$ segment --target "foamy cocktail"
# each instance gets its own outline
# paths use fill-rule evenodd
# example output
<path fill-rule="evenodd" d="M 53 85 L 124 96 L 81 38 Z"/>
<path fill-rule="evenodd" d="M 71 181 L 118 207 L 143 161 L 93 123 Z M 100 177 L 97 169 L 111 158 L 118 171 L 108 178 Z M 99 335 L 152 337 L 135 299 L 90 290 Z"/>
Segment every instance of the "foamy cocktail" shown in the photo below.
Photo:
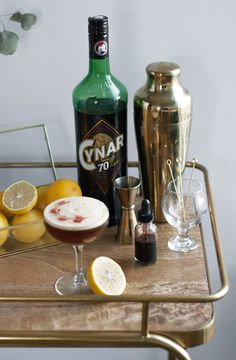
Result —
<path fill-rule="evenodd" d="M 69 197 L 58 200 L 51 203 L 44 209 L 44 219 L 46 228 L 51 235 L 58 240 L 72 245 L 75 251 L 76 257 L 76 269 L 74 274 L 66 274 L 57 280 L 55 287 L 57 292 L 62 295 L 77 294 L 87 290 L 87 282 L 83 271 L 82 260 L 82 252 L 84 244 L 93 241 L 104 229 L 108 225 L 109 213 L 107 206 L 99 200 L 89 197 L 82 197 Z"/>

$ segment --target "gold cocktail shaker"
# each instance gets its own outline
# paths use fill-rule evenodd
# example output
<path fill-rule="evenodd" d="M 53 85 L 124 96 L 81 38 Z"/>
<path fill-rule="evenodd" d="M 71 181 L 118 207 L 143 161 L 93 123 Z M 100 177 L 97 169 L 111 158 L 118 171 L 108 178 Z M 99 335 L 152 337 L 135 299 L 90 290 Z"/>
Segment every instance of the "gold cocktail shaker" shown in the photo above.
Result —
<path fill-rule="evenodd" d="M 168 62 L 156 62 L 148 65 L 146 69 L 147 73 L 147 81 L 144 87 L 140 88 L 136 93 L 134 99 L 134 119 L 138 152 L 141 169 L 144 197 L 150 200 L 152 209 L 154 210 L 154 222 L 161 222 L 165 221 L 161 208 L 161 202 L 164 191 L 170 179 L 170 173 L 166 162 L 169 158 L 172 163 L 172 170 L 175 178 L 184 170 L 191 126 L 192 102 L 190 94 L 181 84 L 179 79 L 180 71 L 179 65 Z"/>

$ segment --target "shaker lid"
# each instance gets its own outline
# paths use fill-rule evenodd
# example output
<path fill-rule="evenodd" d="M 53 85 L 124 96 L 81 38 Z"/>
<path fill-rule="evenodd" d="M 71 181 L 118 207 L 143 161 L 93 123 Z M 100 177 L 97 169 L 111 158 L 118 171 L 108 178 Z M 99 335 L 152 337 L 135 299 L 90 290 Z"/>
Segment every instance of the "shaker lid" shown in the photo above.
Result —
<path fill-rule="evenodd" d="M 166 75 L 170 75 L 175 76 L 180 74 L 180 67 L 178 64 L 170 62 L 156 62 L 149 64 L 146 69 L 147 73 L 149 73 L 155 75 L 162 74 Z"/>

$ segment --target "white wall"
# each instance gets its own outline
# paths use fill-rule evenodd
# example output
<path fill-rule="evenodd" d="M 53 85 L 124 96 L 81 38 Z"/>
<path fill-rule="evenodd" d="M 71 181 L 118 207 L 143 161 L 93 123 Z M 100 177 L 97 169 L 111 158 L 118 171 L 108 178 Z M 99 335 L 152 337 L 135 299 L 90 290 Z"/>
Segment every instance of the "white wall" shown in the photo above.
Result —
<path fill-rule="evenodd" d="M 236 324 L 235 297 L 235 269 L 236 231 L 233 225 L 236 197 L 235 186 L 235 153 L 234 149 L 236 127 L 234 110 L 235 104 L 235 68 L 236 60 L 235 39 L 236 27 L 235 16 L 236 6 L 234 0 L 163 1 L 153 0 L 102 0 L 98 1 L 60 0 L 20 0 L 1 0 L 0 14 L 18 10 L 35 12 L 38 16 L 38 23 L 28 32 L 18 31 L 18 25 L 13 23 L 5 23 L 7 28 L 17 31 L 20 36 L 19 48 L 13 56 L 0 56 L 0 129 L 40 123 L 47 124 L 54 155 L 56 160 L 75 160 L 74 125 L 71 97 L 72 89 L 87 71 L 88 52 L 87 37 L 87 16 L 102 14 L 108 15 L 110 22 L 110 49 L 111 67 L 115 75 L 126 84 L 129 91 L 129 160 L 137 159 L 132 116 L 132 99 L 135 92 L 145 81 L 145 68 L 147 64 L 154 61 L 167 60 L 176 62 L 182 66 L 182 82 L 192 93 L 194 104 L 193 124 L 188 158 L 196 157 L 209 168 L 215 201 L 218 223 L 231 282 L 231 293 L 216 306 L 216 333 L 212 342 L 204 346 L 191 350 L 192 359 L 233 359 Z M 0 353 L 6 359 L 28 358 L 32 356 L 50 358 L 53 354 L 60 358 L 68 351 L 72 360 L 79 354 L 84 358 L 92 358 L 95 354 L 103 359 L 111 355 L 117 359 L 130 353 L 126 351 L 103 350 L 86 352 L 76 349 L 59 351 L 55 349 L 34 351 L 30 349 L 25 350 L 3 349 Z M 136 351 L 137 358 L 155 359 L 155 350 Z M 13 161 L 16 157 L 16 149 L 12 148 L 10 153 L 3 155 Z"/>

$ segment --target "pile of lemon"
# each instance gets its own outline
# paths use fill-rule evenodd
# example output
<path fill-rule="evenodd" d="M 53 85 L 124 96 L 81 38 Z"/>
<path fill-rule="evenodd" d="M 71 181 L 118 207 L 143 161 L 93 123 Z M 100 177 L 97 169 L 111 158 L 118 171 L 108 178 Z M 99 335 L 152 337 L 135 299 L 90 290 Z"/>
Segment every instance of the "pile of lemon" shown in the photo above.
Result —
<path fill-rule="evenodd" d="M 46 230 L 43 220 L 43 209 L 51 202 L 64 197 L 73 196 L 81 196 L 82 194 L 80 186 L 74 181 L 70 179 L 58 179 L 48 185 L 36 187 L 28 181 L 22 180 L 10 185 L 6 190 L 0 192 L 0 247 L 7 241 L 9 234 L 9 228 L 11 231 L 11 235 L 17 240 L 24 243 L 31 243 L 40 239 L 44 234 Z"/>
<path fill-rule="evenodd" d="M 36 187 L 28 181 L 22 180 L 10 185 L 6 190 L 0 192 L 0 247 L 7 241 L 10 232 L 13 237 L 20 242 L 25 243 L 32 243 L 37 241 L 43 236 L 46 231 L 43 219 L 43 212 L 45 207 L 50 203 L 61 198 L 73 196 L 82 196 L 81 188 L 76 182 L 70 179 L 59 179 L 48 185 Z M 88 269 L 87 280 L 91 289 L 95 294 L 102 295 L 120 295 L 124 292 L 126 285 L 126 277 L 120 265 L 113 260 L 104 256 L 100 256 L 92 261 Z"/>

